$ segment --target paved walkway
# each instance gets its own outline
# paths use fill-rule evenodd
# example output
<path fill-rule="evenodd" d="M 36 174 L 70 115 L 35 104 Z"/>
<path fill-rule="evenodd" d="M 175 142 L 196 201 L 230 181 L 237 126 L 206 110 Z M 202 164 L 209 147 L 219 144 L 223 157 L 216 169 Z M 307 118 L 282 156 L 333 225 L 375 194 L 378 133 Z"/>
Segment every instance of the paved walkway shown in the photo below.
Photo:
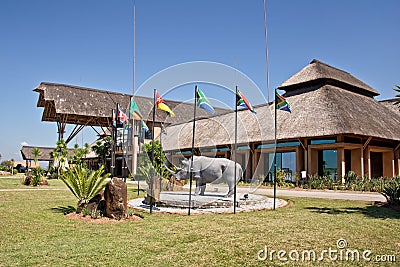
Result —
<path fill-rule="evenodd" d="M 276 193 L 278 197 L 298 197 L 311 198 L 334 199 L 348 200 L 369 201 L 377 201 L 386 202 L 385 198 L 382 194 L 374 192 L 363 192 L 345 191 L 323 190 L 314 190 L 292 189 L 283 189 L 277 188 Z M 273 188 L 260 187 L 253 193 L 266 195 L 273 196 Z M 250 188 L 242 187 L 238 187 L 238 192 L 243 193 L 248 192 Z"/>

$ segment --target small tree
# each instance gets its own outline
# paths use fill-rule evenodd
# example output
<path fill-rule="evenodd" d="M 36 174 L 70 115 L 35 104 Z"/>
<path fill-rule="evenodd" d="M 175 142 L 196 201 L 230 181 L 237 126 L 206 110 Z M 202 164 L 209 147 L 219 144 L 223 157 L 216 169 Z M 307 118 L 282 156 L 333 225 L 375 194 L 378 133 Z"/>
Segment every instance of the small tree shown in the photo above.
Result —
<path fill-rule="evenodd" d="M 165 167 L 166 157 L 164 153 L 161 145 L 159 141 L 157 139 L 154 143 L 154 167 L 156 172 L 163 177 L 169 177 L 171 174 L 167 171 Z M 140 162 L 142 162 L 145 167 L 150 160 L 151 163 L 152 149 L 152 144 L 151 142 L 149 143 L 144 145 L 143 149 L 145 153 L 145 156 L 147 153 L 147 157 L 141 159 Z"/>
<path fill-rule="evenodd" d="M 89 149 L 90 147 L 88 143 L 85 143 L 83 148 L 79 148 L 79 145 L 77 144 L 75 144 L 73 153 L 75 154 L 71 157 L 71 161 L 76 164 L 84 164 L 83 159 L 89 153 Z"/>
<path fill-rule="evenodd" d="M 52 151 L 50 156 L 53 158 L 54 162 L 54 166 L 57 170 L 58 177 L 60 174 L 60 172 L 66 170 L 68 166 L 68 149 L 66 144 L 64 140 L 62 139 L 56 142 L 56 148 Z"/>
<path fill-rule="evenodd" d="M 112 144 L 112 139 L 109 135 L 102 140 L 98 140 L 95 145 L 92 146 L 92 151 L 97 155 L 98 159 L 102 166 L 104 166 L 106 173 L 107 171 L 106 160 L 107 156 L 109 156 L 111 152 Z"/>

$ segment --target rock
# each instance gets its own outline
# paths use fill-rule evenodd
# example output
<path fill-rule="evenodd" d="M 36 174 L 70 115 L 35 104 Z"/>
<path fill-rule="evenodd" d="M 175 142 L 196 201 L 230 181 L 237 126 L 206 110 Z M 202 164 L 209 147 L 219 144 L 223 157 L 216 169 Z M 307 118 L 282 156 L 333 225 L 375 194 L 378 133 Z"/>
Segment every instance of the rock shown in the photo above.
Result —
<path fill-rule="evenodd" d="M 105 207 L 104 190 L 102 190 L 89 201 L 86 206 L 85 209 L 90 211 L 91 212 L 95 211 L 99 211 L 101 216 L 105 214 Z"/>
<path fill-rule="evenodd" d="M 31 176 L 33 175 L 27 174 L 26 176 L 23 184 L 27 186 L 31 185 L 33 177 Z"/>
<path fill-rule="evenodd" d="M 128 215 L 127 198 L 127 188 L 126 184 L 120 179 L 114 177 L 106 186 L 104 193 L 105 205 L 105 216 L 116 219 L 120 219 Z"/>

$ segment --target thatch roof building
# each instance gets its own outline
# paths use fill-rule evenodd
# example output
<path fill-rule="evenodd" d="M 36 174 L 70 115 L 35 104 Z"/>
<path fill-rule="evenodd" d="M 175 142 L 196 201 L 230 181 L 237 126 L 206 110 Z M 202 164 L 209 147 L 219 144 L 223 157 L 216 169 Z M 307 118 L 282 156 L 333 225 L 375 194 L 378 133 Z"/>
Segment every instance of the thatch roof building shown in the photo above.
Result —
<path fill-rule="evenodd" d="M 393 101 L 379 102 L 372 98 L 380 94 L 375 90 L 349 73 L 314 59 L 309 64 L 280 85 L 278 89 L 286 91 L 285 98 L 291 105 L 292 113 L 277 110 L 277 151 L 281 167 L 299 175 L 301 171 L 321 175 L 329 173 L 332 177 L 342 177 L 351 169 L 360 175 L 377 176 L 393 176 L 399 173 L 400 113 L 393 106 Z M 248 178 L 261 174 L 267 175 L 272 164 L 271 157 L 271 146 L 265 143 L 274 143 L 274 104 L 255 107 L 256 116 L 246 110 L 239 111 L 238 145 L 242 147 L 247 146 L 249 151 L 242 150 L 242 166 L 246 166 Z M 234 112 L 207 119 L 201 119 L 196 122 L 195 148 L 199 148 L 214 147 L 213 152 L 223 147 L 231 148 L 234 141 Z M 191 124 L 181 124 L 168 127 L 168 134 L 163 143 L 165 149 L 176 155 L 180 154 L 179 150 L 186 150 L 191 147 L 192 129 Z M 231 156 L 228 150 L 223 156 Z M 212 132 L 206 129 L 214 129 Z"/>
<path fill-rule="evenodd" d="M 327 175 L 335 179 L 342 179 L 350 169 L 359 175 L 371 177 L 398 175 L 400 162 L 400 110 L 393 104 L 395 100 L 377 101 L 373 98 L 380 94 L 373 88 L 347 72 L 314 59 L 306 66 L 281 84 L 277 89 L 285 91 L 284 96 L 291 105 L 292 113 L 277 110 L 277 144 L 276 148 L 277 168 L 286 171 L 288 179 L 294 180 L 301 173 Z M 96 126 L 107 127 L 111 125 L 111 111 L 118 103 L 124 108 L 128 107 L 131 95 L 55 83 L 41 83 L 34 91 L 39 93 L 38 107 L 44 107 L 42 120 L 57 122 L 61 137 L 67 123 L 83 126 Z M 238 134 L 237 161 L 244 167 L 246 179 L 261 175 L 269 176 L 275 153 L 274 117 L 275 113 L 274 104 L 270 103 L 255 107 L 256 116 L 245 109 L 238 112 Z M 216 108 L 216 114 L 212 116 L 198 108 L 195 137 L 196 152 L 204 155 L 230 157 L 233 151 L 235 122 L 235 113 L 229 110 Z M 192 137 L 193 104 L 165 100 L 178 117 L 172 119 L 167 117 L 164 111 L 156 111 L 155 125 L 166 121 L 168 135 L 162 137 L 163 147 L 172 163 L 178 164 L 183 155 L 190 156 Z M 147 121 L 151 122 L 153 98 L 134 96 L 136 101 Z M 72 136 L 78 132 L 79 128 L 73 131 Z"/>
<path fill-rule="evenodd" d="M 54 148 L 48 147 L 27 146 L 26 146 L 22 146 L 21 150 L 20 150 L 23 160 L 30 161 L 34 160 L 35 159 L 34 154 L 33 152 L 34 148 L 38 148 L 40 150 L 40 154 L 37 160 L 40 161 L 53 161 L 53 159 L 51 156 L 51 154 L 54 150 Z M 74 149 L 68 149 L 69 156 L 73 156 L 73 153 Z"/>

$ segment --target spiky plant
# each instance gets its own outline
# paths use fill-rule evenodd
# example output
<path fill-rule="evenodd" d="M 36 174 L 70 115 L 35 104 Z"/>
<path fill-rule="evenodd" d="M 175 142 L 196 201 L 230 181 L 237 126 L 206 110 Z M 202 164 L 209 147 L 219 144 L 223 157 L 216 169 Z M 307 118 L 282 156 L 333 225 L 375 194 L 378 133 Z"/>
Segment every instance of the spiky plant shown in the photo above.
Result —
<path fill-rule="evenodd" d="M 105 187 L 106 183 L 105 180 L 111 175 L 108 173 L 103 175 L 104 171 L 104 167 L 102 166 L 97 170 L 90 170 L 81 164 L 78 164 L 73 167 L 62 173 L 60 178 L 66 185 L 73 194 L 78 200 L 77 209 L 79 211 L 85 209 L 89 201 L 96 195 Z"/>
<path fill-rule="evenodd" d="M 399 105 L 400 103 L 400 94 L 397 94 L 396 97 L 398 99 L 395 103 L 395 105 Z M 395 89 L 395 91 L 400 93 L 400 86 L 398 85 L 397 84 L 395 88 L 393 88 L 394 91 Z"/>

